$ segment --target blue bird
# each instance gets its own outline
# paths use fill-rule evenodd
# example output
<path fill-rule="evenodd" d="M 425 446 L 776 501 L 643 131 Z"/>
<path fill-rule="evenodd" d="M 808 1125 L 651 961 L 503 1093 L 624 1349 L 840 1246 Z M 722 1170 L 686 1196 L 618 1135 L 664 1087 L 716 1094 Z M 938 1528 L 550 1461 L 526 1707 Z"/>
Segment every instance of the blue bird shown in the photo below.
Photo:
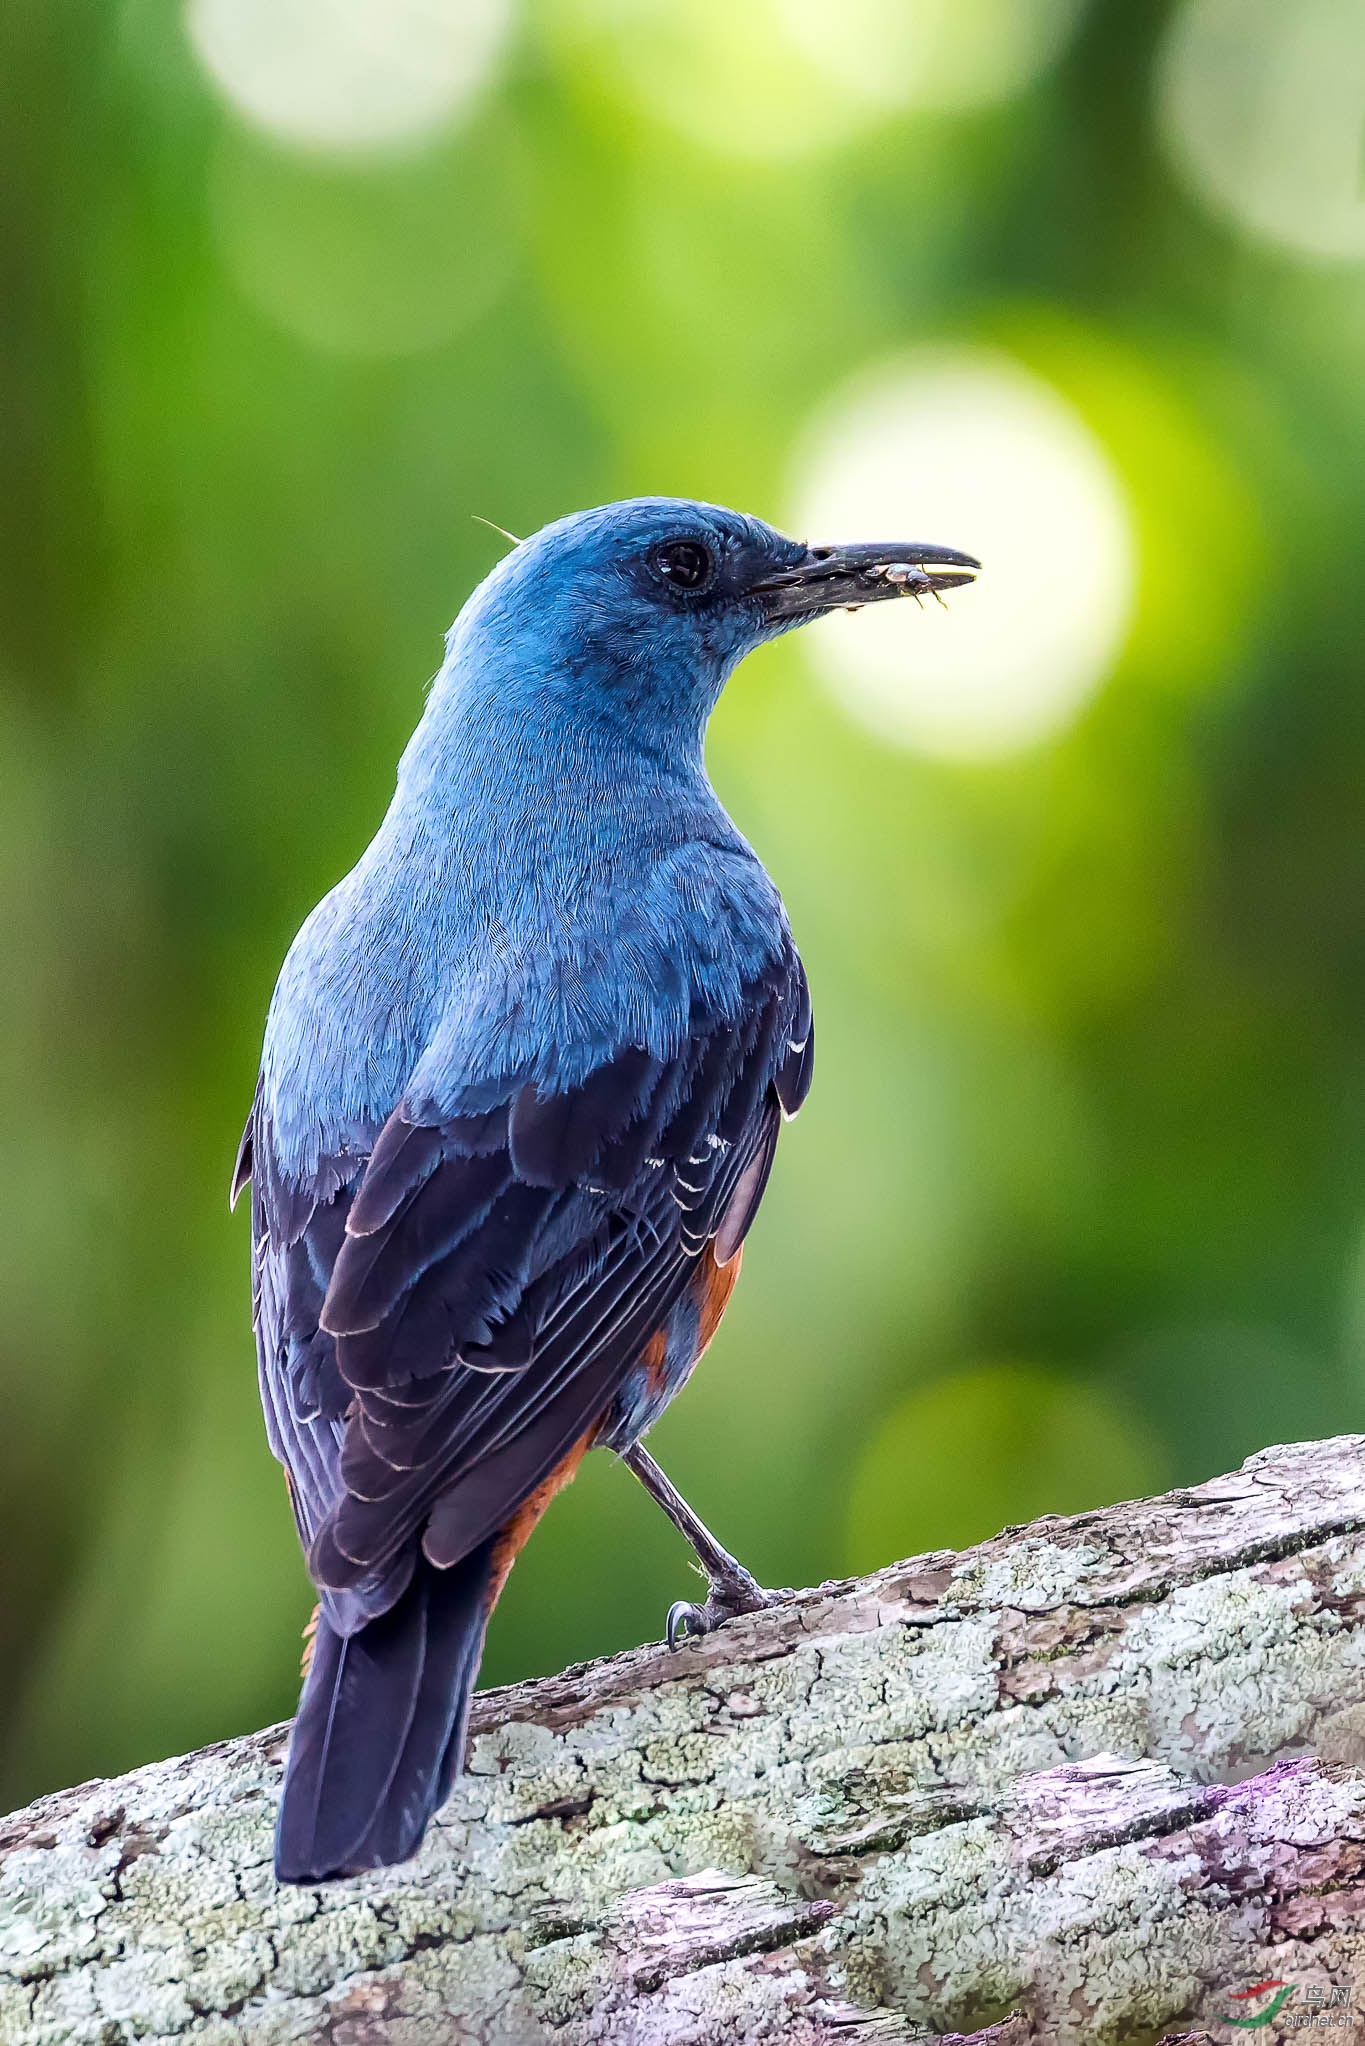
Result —
<path fill-rule="evenodd" d="M 707 721 L 736 662 L 759 643 L 830 610 L 962 585 L 979 563 L 947 548 L 905 544 L 807 548 L 755 519 L 691 500 L 642 499 L 569 516 L 513 547 L 462 609 L 379 830 L 351 873 L 311 913 L 288 952 L 269 1011 L 258 1086 L 233 1177 L 232 1200 L 251 1181 L 254 1313 L 263 1408 L 320 1604 L 277 1818 L 276 1869 L 281 1881 L 312 1882 L 411 1857 L 459 1771 L 486 1624 L 520 1546 L 592 1445 L 620 1454 L 695 1547 L 711 1587 L 704 1605 L 679 1602 L 668 1615 L 669 1645 L 772 1598 L 714 1539 L 643 1448 L 642 1438 L 697 1364 L 727 1305 L 781 1129 L 806 1097 L 814 1058 L 810 995 L 779 893 L 712 790 L 702 758 Z"/>

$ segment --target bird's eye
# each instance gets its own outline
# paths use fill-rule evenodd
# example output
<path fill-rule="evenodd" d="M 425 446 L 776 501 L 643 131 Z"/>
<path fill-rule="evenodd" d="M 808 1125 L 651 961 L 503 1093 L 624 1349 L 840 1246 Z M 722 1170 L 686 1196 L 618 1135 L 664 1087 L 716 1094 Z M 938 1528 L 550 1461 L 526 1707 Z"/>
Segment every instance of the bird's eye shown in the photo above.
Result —
<path fill-rule="evenodd" d="M 691 593 L 705 588 L 713 578 L 715 571 L 715 560 L 709 549 L 697 541 L 681 540 L 664 545 L 655 556 L 655 564 L 661 576 L 675 589 Z"/>

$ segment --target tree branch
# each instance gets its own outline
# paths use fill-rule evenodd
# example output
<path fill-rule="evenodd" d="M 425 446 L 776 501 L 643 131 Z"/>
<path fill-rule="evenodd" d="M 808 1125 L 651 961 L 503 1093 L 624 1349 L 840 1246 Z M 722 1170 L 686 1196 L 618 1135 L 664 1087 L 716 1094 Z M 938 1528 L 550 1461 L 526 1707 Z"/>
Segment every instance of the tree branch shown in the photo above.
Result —
<path fill-rule="evenodd" d="M 0 2040 L 32 2046 L 108 2046 L 182 2039 L 261 2046 L 316 2039 L 334 2046 L 515 2046 L 551 2037 L 569 2046 L 725 2046 L 781 2038 L 801 2046 L 948 2039 L 1000 2046 L 1145 2038 L 1267 2006 L 1237 1993 L 1269 1979 L 1295 1985 L 1267 2039 L 1359 1982 L 1365 1997 L 1365 1666 L 1365 1437 L 1265 1450 L 1234 1476 L 1160 1498 L 1009 1531 L 972 1551 L 924 1556 L 864 1580 L 828 1585 L 669 1654 L 656 1646 L 479 1697 L 469 1771 L 414 1864 L 314 1890 L 278 1889 L 269 1868 L 285 1727 L 43 1799 L 0 1826 Z"/>

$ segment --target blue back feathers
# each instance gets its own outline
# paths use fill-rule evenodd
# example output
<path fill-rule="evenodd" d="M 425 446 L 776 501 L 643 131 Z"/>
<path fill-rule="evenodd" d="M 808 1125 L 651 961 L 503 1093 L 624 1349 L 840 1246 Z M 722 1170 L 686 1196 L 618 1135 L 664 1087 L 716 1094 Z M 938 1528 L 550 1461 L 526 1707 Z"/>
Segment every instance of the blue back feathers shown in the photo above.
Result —
<path fill-rule="evenodd" d="M 307 1181 L 326 1155 L 364 1153 L 399 1098 L 423 1121 L 475 1113 L 530 1080 L 547 1090 L 573 1087 L 623 1045 L 670 1058 L 695 1026 L 736 1016 L 744 988 L 791 943 L 779 895 L 711 789 L 702 760 L 705 723 L 736 661 L 776 629 L 742 601 L 681 602 L 650 566 L 659 545 L 695 534 L 741 589 L 763 563 L 787 567 L 804 549 L 756 520 L 687 500 L 640 499 L 562 519 L 515 548 L 473 593 L 448 636 L 446 657 L 401 764 L 393 803 L 361 861 L 305 922 L 283 967 L 267 1026 L 261 1094 L 282 1176 Z"/>

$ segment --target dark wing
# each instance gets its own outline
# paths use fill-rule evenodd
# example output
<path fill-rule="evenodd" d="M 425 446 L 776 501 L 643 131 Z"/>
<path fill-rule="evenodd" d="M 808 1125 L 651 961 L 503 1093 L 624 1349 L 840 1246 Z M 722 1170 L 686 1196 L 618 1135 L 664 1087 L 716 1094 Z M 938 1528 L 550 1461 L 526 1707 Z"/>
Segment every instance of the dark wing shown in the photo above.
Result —
<path fill-rule="evenodd" d="M 257 1343 L 260 1394 L 270 1448 L 286 1470 L 291 1503 L 304 1553 L 342 1496 L 339 1465 L 351 1395 L 337 1372 L 334 1340 L 318 1326 L 334 1260 L 343 1240 L 353 1186 L 363 1167 L 362 1159 L 324 1160 L 315 1179 L 302 1185 L 285 1180 L 278 1172 L 269 1120 L 259 1085 L 235 1167 L 231 1196 L 233 1206 L 249 1179 L 252 1187 L 253 1322 Z M 341 1632 L 386 1608 L 402 1591 L 409 1572 L 406 1564 L 386 1581 L 329 1602 L 332 1618 Z"/>
<path fill-rule="evenodd" d="M 315 1207 L 290 1244 L 271 1228 L 270 1207 L 298 1220 L 287 1189 L 261 1197 L 261 1131 L 256 1129 L 258 1317 L 262 1382 L 273 1446 L 286 1465 L 311 1572 L 335 1607 L 380 1612 L 406 1581 L 418 1536 L 431 1562 L 450 1566 L 498 1528 L 597 1424 L 646 1343 L 689 1283 L 707 1243 L 723 1263 L 737 1251 L 763 1191 L 783 1113 L 795 1114 L 809 1086 L 812 1050 L 809 996 L 799 961 L 791 950 L 752 986 L 741 1020 L 704 1027 L 669 1061 L 627 1046 L 571 1091 L 544 1096 L 529 1086 L 488 1114 L 434 1125 L 407 1121 L 401 1106 L 382 1129 L 361 1175 Z"/>

